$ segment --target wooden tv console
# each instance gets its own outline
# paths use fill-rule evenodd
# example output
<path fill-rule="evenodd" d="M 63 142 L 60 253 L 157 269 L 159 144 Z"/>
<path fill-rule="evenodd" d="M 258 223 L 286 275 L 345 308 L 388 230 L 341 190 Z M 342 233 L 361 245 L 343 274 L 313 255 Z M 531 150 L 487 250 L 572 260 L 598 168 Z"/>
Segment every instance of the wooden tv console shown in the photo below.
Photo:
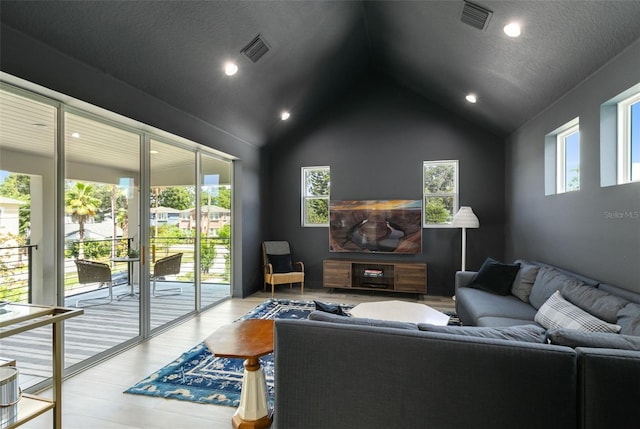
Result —
<path fill-rule="evenodd" d="M 336 288 L 368 290 L 379 290 L 408 293 L 427 294 L 427 264 L 423 262 L 397 262 L 332 259 L 324 259 L 323 264 L 323 288 Z"/>

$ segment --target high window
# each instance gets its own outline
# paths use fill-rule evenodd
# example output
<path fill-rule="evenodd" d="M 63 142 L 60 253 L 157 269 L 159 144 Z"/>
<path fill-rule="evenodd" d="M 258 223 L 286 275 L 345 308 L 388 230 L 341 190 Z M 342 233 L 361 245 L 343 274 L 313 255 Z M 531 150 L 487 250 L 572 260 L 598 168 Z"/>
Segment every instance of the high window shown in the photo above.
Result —
<path fill-rule="evenodd" d="M 580 137 L 579 126 L 577 124 L 561 132 L 557 136 L 557 193 L 575 191 L 580 189 Z"/>
<path fill-rule="evenodd" d="M 640 93 L 637 93 L 632 96 L 623 100 L 618 103 L 618 183 L 624 183 L 640 181 Z"/>
<path fill-rule="evenodd" d="M 441 227 L 450 225 L 454 215 L 458 209 L 458 160 L 448 160 L 446 161 L 423 161 L 423 192 L 424 206 L 423 227 Z"/>
<path fill-rule="evenodd" d="M 579 118 L 576 118 L 558 128 L 545 136 L 545 195 L 550 195 L 563 193 L 572 191 L 576 191 L 580 189 L 580 143 Z"/>
<path fill-rule="evenodd" d="M 604 103 L 600 107 L 600 167 L 601 186 L 609 186 L 636 182 L 640 182 L 640 82 Z"/>
<path fill-rule="evenodd" d="M 302 199 L 302 206 L 301 210 L 302 216 L 302 225 L 306 227 L 321 226 L 329 226 L 329 208 L 330 186 L 330 166 L 315 166 L 313 167 L 302 167 L 302 187 L 301 191 Z"/>

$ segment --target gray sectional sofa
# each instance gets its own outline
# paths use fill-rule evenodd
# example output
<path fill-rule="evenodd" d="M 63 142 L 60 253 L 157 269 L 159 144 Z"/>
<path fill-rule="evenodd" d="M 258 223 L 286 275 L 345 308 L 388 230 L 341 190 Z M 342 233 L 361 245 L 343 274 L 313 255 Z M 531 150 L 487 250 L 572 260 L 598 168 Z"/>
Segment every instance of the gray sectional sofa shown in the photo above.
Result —
<path fill-rule="evenodd" d="M 558 334 L 556 340 L 566 345 L 550 344 L 546 334 L 550 332 L 535 321 L 539 309 L 515 296 L 503 296 L 480 290 L 487 295 L 477 293 L 464 282 L 473 276 L 463 272 L 457 279 L 456 303 L 462 322 L 485 327 L 436 327 L 429 325 L 395 324 L 315 312 L 306 320 L 275 320 L 275 399 L 273 427 L 279 429 L 386 428 L 407 427 L 496 429 L 505 428 L 577 428 L 600 429 L 637 427 L 640 417 L 640 351 L 621 350 L 640 346 L 633 335 L 597 333 L 592 334 L 576 330 L 552 329 Z M 615 299 L 595 309 L 611 319 L 611 312 L 623 302 Z M 534 291 L 531 283 L 534 303 L 554 294 L 550 287 Z M 590 281 L 590 287 L 607 293 L 618 292 L 618 288 Z M 640 303 L 635 294 L 620 290 L 619 297 L 630 303 Z M 627 316 L 625 330 L 635 329 Z M 632 340 L 610 342 L 611 338 Z M 581 276 L 579 280 L 578 285 L 587 284 Z M 586 303 L 594 297 L 587 294 Z"/>

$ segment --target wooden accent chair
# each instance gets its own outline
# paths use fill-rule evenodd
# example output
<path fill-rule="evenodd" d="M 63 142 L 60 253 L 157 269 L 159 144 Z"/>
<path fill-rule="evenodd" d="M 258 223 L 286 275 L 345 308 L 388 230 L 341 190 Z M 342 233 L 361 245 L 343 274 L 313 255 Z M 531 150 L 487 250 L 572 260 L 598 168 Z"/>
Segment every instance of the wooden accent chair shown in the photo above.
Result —
<path fill-rule="evenodd" d="M 153 273 L 151 278 L 153 282 L 152 293 L 153 297 L 162 296 L 177 295 L 182 293 L 182 288 L 180 287 L 160 289 L 156 290 L 156 280 L 163 279 L 167 275 L 176 275 L 180 273 L 181 269 L 181 259 L 184 253 L 178 253 L 160 259 L 155 262 L 153 269 Z M 173 293 L 164 293 L 166 292 L 175 292 Z"/>
<path fill-rule="evenodd" d="M 271 291 L 273 297 L 275 285 L 282 284 L 289 284 L 291 288 L 293 283 L 300 283 L 302 295 L 304 288 L 304 264 L 300 261 L 292 263 L 290 247 L 288 241 L 265 241 L 262 246 L 263 250 L 264 282 L 264 286 L 263 290 L 266 290 L 267 284 L 271 284 Z"/>
<path fill-rule="evenodd" d="M 90 303 L 85 306 L 91 306 L 111 303 L 113 300 L 113 293 L 112 288 L 113 284 L 110 264 L 82 259 L 76 259 L 75 262 L 77 269 L 79 283 L 84 284 L 99 283 L 101 288 L 107 285 L 108 289 L 108 295 L 80 300 L 76 301 L 76 307 L 81 307 L 81 302 L 85 302 Z"/>

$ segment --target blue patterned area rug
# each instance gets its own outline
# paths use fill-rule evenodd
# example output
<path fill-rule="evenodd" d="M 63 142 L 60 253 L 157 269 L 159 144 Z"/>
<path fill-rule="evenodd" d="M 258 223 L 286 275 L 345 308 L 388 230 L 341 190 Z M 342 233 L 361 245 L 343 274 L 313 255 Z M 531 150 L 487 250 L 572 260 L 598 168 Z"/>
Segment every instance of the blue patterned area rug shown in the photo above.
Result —
<path fill-rule="evenodd" d="M 236 407 L 239 405 L 243 374 L 243 359 L 214 357 L 203 342 L 183 354 L 174 361 L 139 382 L 123 393 L 138 394 L 209 404 L 224 405 Z M 252 310 L 239 319 L 305 319 L 315 308 L 314 302 L 282 299 L 269 299 Z M 265 373 L 270 406 L 273 406 L 273 353 L 259 358 Z M 349 309 L 354 306 L 341 304 L 342 308 Z"/>
<path fill-rule="evenodd" d="M 200 343 L 169 364 L 139 382 L 123 393 L 138 394 L 189 401 L 198 403 L 222 405 L 235 407 L 239 405 L 243 374 L 243 359 L 223 358 L 213 356 L 204 343 Z M 315 308 L 314 302 L 282 299 L 269 299 L 239 319 L 306 319 Z M 259 358 L 264 370 L 269 398 L 269 406 L 273 407 L 273 381 L 274 370 L 273 353 Z M 456 316 L 447 312 L 451 317 L 450 324 L 455 324 Z M 346 311 L 354 306 L 340 304 Z"/>

